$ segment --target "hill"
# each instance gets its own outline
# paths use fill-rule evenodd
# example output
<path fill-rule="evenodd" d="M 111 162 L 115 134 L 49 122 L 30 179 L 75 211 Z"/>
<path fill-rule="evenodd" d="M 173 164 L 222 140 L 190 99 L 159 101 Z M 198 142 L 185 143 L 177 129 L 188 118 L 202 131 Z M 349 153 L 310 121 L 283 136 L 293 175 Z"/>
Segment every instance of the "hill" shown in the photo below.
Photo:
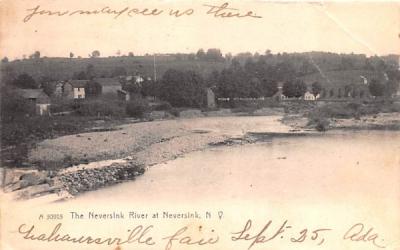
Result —
<path fill-rule="evenodd" d="M 154 73 L 154 56 L 135 56 L 133 57 L 120 57 L 98 58 L 51 58 L 29 59 L 14 61 L 8 63 L 2 64 L 2 70 L 12 71 L 13 75 L 18 75 L 22 73 L 26 73 L 37 79 L 44 77 L 49 77 L 53 79 L 70 79 L 75 72 L 85 71 L 89 64 L 93 65 L 96 76 L 110 76 L 114 69 L 120 67 L 124 68 L 129 75 L 138 73 L 147 77 L 153 77 Z M 219 61 L 192 60 L 184 59 L 180 59 L 173 56 L 164 55 L 155 57 L 155 66 L 157 78 L 161 78 L 165 71 L 169 69 L 188 70 L 193 70 L 205 76 L 215 70 L 219 71 L 226 67 L 227 63 Z"/>
<path fill-rule="evenodd" d="M 385 79 L 384 74 L 377 71 L 367 70 L 342 70 L 338 71 L 320 72 L 300 77 L 307 85 L 311 85 L 312 83 L 317 81 L 321 83 L 325 87 L 343 87 L 350 84 L 364 84 L 364 78 L 369 82 L 373 79 L 384 81 Z"/>

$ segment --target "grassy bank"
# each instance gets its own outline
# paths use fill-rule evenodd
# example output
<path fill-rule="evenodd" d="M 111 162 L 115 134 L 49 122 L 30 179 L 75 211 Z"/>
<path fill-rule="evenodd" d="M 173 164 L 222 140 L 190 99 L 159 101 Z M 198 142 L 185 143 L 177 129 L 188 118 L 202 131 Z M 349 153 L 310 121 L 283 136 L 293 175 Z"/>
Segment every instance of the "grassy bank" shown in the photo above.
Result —
<path fill-rule="evenodd" d="M 19 117 L 11 121 L 1 123 L 1 154 L 2 166 L 11 167 L 28 167 L 29 165 L 27 158 L 29 150 L 34 147 L 37 143 L 46 139 L 50 139 L 65 135 L 80 133 L 89 131 L 94 127 L 99 126 L 103 129 L 111 128 L 118 124 L 124 123 L 121 119 L 114 120 L 95 117 L 69 116 L 34 116 L 30 117 Z"/>
<path fill-rule="evenodd" d="M 368 127 L 368 121 L 363 117 L 372 116 L 372 118 L 377 118 L 380 113 L 400 113 L 400 103 L 380 101 L 382 102 L 364 103 L 335 103 L 327 104 L 321 107 L 316 107 L 310 110 L 306 115 L 308 119 L 308 125 L 315 128 L 320 131 L 324 131 L 330 127 L 339 127 L 334 122 L 341 119 L 354 120 L 355 125 L 349 127 L 358 128 L 364 122 L 365 128 L 378 129 L 400 129 L 400 124 L 394 123 L 383 124 L 375 123 Z"/>

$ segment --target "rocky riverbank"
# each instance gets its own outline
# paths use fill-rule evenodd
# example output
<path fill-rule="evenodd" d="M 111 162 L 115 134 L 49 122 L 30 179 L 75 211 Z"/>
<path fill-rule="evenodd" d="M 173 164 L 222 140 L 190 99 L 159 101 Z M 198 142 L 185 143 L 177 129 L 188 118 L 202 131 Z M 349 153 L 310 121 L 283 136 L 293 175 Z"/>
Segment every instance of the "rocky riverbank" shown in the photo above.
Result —
<path fill-rule="evenodd" d="M 80 193 L 97 189 L 126 181 L 133 180 L 145 172 L 144 168 L 133 164 L 129 162 L 124 163 L 114 163 L 110 165 L 99 168 L 78 169 L 71 171 L 58 171 L 60 172 L 50 171 L 5 169 L 3 172 L 4 176 L 2 180 L 5 192 L 13 195 L 12 199 L 20 200 L 29 199 L 46 195 L 57 194 L 60 200 L 70 198 Z"/>
<path fill-rule="evenodd" d="M 63 199 L 88 191 L 125 181 L 133 180 L 144 173 L 146 168 L 176 158 L 193 151 L 202 150 L 210 146 L 221 145 L 241 144 L 251 142 L 255 139 L 248 136 L 249 132 L 293 133 L 292 128 L 279 122 L 282 116 L 233 116 L 231 117 L 208 117 L 147 122 L 123 125 L 114 130 L 91 133 L 77 134 L 44 141 L 36 148 L 30 152 L 30 161 L 40 165 L 40 170 L 3 169 L 3 185 L 6 192 L 11 192 L 16 199 L 27 199 L 42 196 L 48 194 L 56 194 Z M 66 158 L 79 164 L 68 167 L 64 165 Z"/>
<path fill-rule="evenodd" d="M 145 169 L 153 165 L 172 160 L 187 153 L 205 149 L 210 146 L 245 144 L 267 139 L 274 136 L 305 135 L 316 131 L 305 115 L 276 115 L 274 116 L 252 116 L 200 117 L 127 124 L 111 130 L 89 133 L 77 134 L 44 141 L 29 153 L 31 162 L 39 165 L 40 169 L 1 169 L 0 174 L 1 185 L 4 191 L 12 195 L 14 199 L 28 199 L 51 194 L 56 195 L 58 199 L 70 198 L 83 192 L 94 190 L 110 185 L 132 180 L 145 173 Z M 333 118 L 329 120 L 329 129 L 400 129 L 400 113 L 381 113 L 374 115 L 364 116 L 359 118 L 343 119 Z M 71 162 L 77 163 L 71 166 Z"/>

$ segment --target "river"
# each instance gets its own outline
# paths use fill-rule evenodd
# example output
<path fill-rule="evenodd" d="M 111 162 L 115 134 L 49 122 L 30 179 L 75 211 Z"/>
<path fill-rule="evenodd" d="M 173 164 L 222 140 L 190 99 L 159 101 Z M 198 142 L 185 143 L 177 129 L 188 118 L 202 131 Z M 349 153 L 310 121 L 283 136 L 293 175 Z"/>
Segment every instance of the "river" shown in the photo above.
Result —
<path fill-rule="evenodd" d="M 399 249 L 400 223 L 400 132 L 386 131 L 334 131 L 327 133 L 314 135 L 267 138 L 252 144 L 212 147 L 202 151 L 190 153 L 181 158 L 153 166 L 142 176 L 133 181 L 86 193 L 70 201 L 50 204 L 45 208 L 42 204 L 31 208 L 32 213 L 55 212 L 63 214 L 63 232 L 86 233 L 101 235 L 123 235 L 129 226 L 139 223 L 145 224 L 152 223 L 155 227 L 154 238 L 159 238 L 186 225 L 190 227 L 201 225 L 206 230 L 214 230 L 213 235 L 219 232 L 220 244 L 212 247 L 188 248 L 184 246 L 177 246 L 172 249 L 248 249 L 249 242 L 232 242 L 229 234 L 240 230 L 250 218 L 253 222 L 251 233 L 257 233 L 270 219 L 275 231 L 285 220 L 292 228 L 280 238 L 264 244 L 256 244 L 253 249 L 379 249 L 372 242 L 343 240 L 344 233 L 353 225 L 361 222 L 365 227 L 363 234 L 372 228 L 371 234 L 377 234 L 376 243 L 389 249 Z M 117 212 L 143 214 L 148 214 L 148 219 L 136 218 L 110 221 L 73 219 L 71 215 L 72 210 L 86 215 L 91 211 L 99 213 Z M 321 246 L 309 237 L 302 243 L 294 243 L 287 237 L 295 235 L 303 229 L 312 230 L 321 228 L 329 229 L 324 235 L 324 241 Z M 202 216 L 202 220 L 189 219 L 150 218 L 152 214 L 168 212 L 173 214 L 198 211 Z M 163 249 L 165 244 L 161 239 L 157 246 L 131 249 Z M 61 244 L 49 243 L 58 249 L 71 249 L 69 243 Z M 14 235 L 9 242 L 20 242 Z M 269 229 L 263 234 L 270 235 L 274 232 Z M 49 221 L 39 226 L 48 228 Z M 205 217 L 207 211 L 212 215 L 211 219 Z M 22 221 L 23 217 L 13 217 L 17 221 Z M 26 249 L 30 249 L 30 242 L 26 242 Z M 97 249 L 111 249 L 100 245 Z M 88 246 L 81 249 L 95 249 Z M 45 243 L 36 243 L 40 246 Z"/>
<path fill-rule="evenodd" d="M 212 201 L 238 201 L 247 200 L 289 202 L 296 203 L 306 199 L 314 199 L 318 201 L 355 201 L 365 202 L 370 199 L 372 204 L 378 200 L 383 201 L 389 198 L 394 198 L 399 194 L 400 186 L 400 132 L 394 132 L 376 131 L 372 132 L 333 132 L 321 135 L 272 138 L 250 145 L 226 147 L 216 147 L 203 151 L 187 154 L 185 157 L 151 167 L 147 173 L 135 181 L 84 194 L 77 198 L 78 202 L 92 199 L 110 201 L 139 200 L 148 203 L 170 202 L 172 197 L 174 201 L 185 203 Z"/>

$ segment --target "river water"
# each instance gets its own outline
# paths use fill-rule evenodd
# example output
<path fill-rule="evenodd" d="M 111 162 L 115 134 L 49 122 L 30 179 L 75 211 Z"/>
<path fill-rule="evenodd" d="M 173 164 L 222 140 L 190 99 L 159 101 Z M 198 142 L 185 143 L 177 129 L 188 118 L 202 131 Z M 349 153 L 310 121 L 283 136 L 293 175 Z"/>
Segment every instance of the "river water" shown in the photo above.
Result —
<path fill-rule="evenodd" d="M 388 249 L 400 250 L 400 132 L 386 131 L 333 131 L 325 134 L 288 137 L 268 138 L 253 144 L 213 147 L 203 151 L 190 153 L 181 158 L 151 167 L 145 174 L 134 181 L 86 193 L 70 201 L 43 206 L 31 207 L 31 213 L 57 212 L 63 214 L 63 232 L 73 232 L 70 234 L 111 235 L 124 235 L 127 228 L 138 223 L 155 225 L 153 236 L 159 240 L 155 246 L 131 246 L 121 249 L 165 249 L 165 242 L 161 238 L 185 225 L 189 228 L 203 226 L 202 238 L 209 235 L 221 237 L 219 244 L 211 246 L 193 247 L 174 245 L 173 249 L 248 249 L 250 242 L 232 242 L 230 233 L 240 231 L 250 218 L 253 222 L 253 226 L 249 233 L 254 234 L 258 233 L 268 221 L 272 221 L 273 230 L 269 228 L 264 234 L 271 236 L 286 219 L 291 227 L 279 238 L 264 244 L 257 244 L 250 249 L 352 249 L 366 250 L 379 248 L 370 241 L 352 241 L 343 239 L 344 234 L 355 224 L 362 223 L 364 227 L 363 234 L 373 227 L 369 235 L 376 234 L 375 243 Z M 99 213 L 120 212 L 127 213 L 148 214 L 148 219 L 131 218 L 123 220 L 74 220 L 70 215 L 73 210 L 86 215 L 91 211 Z M 290 239 L 303 229 L 310 231 L 322 228 L 330 229 L 324 233 L 324 242 L 311 240 L 309 235 L 303 243 L 293 243 Z M 164 212 L 183 213 L 195 211 L 202 215 L 202 220 L 186 219 L 150 218 L 151 214 L 158 213 L 162 216 Z M 36 243 L 39 250 L 48 245 L 60 249 L 72 249 L 70 243 Z M 43 223 L 14 216 L 11 220 L 36 223 L 38 227 L 51 231 L 48 221 Z M 32 243 L 19 240 L 18 235 L 13 234 L 9 241 L 21 243 L 21 249 L 30 249 Z M 112 249 L 105 246 L 79 246 L 79 249 Z M 212 214 L 212 218 L 206 218 L 206 212 Z"/>
<path fill-rule="evenodd" d="M 116 201 L 137 200 L 149 203 L 170 202 L 172 197 L 175 202 L 189 203 L 211 201 L 227 202 L 248 200 L 262 202 L 281 201 L 297 203 L 307 199 L 334 201 L 350 201 L 354 202 L 379 201 L 392 203 L 390 199 L 399 198 L 400 182 L 400 132 L 394 132 L 376 131 L 372 132 L 334 132 L 326 134 L 266 139 L 262 142 L 242 146 L 218 147 L 203 151 L 191 153 L 182 158 L 162 164 L 151 167 L 146 174 L 135 181 L 84 194 L 77 199 L 78 201 L 90 199 Z"/>

